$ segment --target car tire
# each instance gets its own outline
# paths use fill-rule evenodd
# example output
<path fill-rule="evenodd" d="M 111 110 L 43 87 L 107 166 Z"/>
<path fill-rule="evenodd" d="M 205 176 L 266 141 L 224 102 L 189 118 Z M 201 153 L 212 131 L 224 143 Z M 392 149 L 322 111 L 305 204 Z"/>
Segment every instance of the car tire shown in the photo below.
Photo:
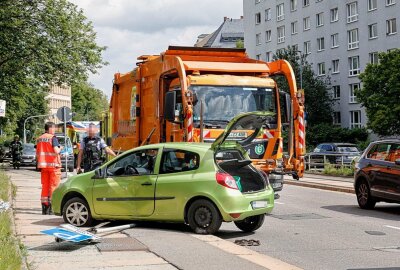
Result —
<path fill-rule="evenodd" d="M 84 227 L 89 226 L 93 224 L 93 219 L 91 215 L 90 209 L 86 201 L 81 198 L 77 197 L 74 197 L 66 202 L 63 208 L 62 213 L 63 218 L 65 222 L 73 225 L 79 227 Z"/>
<path fill-rule="evenodd" d="M 251 232 L 255 231 L 260 228 L 263 224 L 265 219 L 265 215 L 263 213 L 262 215 L 252 216 L 248 217 L 243 220 L 234 222 L 237 227 L 238 228 L 244 232 Z"/>
<path fill-rule="evenodd" d="M 193 202 L 190 206 L 187 213 L 188 222 L 193 231 L 198 234 L 212 234 L 216 233 L 219 229 L 222 223 L 222 218 L 218 209 L 213 203 L 204 199 L 200 199 Z"/>
<path fill-rule="evenodd" d="M 68 170 L 69 172 L 73 172 L 74 171 L 74 167 L 69 167 Z"/>
<path fill-rule="evenodd" d="M 356 192 L 357 200 L 358 204 L 361 209 L 372 209 L 375 207 L 376 201 L 371 195 L 370 189 L 368 184 L 366 180 L 360 180 L 356 187 Z"/>

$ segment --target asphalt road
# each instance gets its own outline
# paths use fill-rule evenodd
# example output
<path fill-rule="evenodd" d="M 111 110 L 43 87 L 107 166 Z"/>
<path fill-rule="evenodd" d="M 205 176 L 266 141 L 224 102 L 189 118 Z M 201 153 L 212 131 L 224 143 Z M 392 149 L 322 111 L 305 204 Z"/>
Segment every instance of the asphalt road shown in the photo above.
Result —
<path fill-rule="evenodd" d="M 392 204 L 378 203 L 376 209 L 371 211 L 359 209 L 357 205 L 355 195 L 343 193 L 286 185 L 281 193 L 281 199 L 278 200 L 272 215 L 268 216 L 262 228 L 252 234 L 239 233 L 233 223 L 224 223 L 218 236 L 231 241 L 239 239 L 259 239 L 262 245 L 249 248 L 305 269 L 400 269 L 400 205 Z"/>

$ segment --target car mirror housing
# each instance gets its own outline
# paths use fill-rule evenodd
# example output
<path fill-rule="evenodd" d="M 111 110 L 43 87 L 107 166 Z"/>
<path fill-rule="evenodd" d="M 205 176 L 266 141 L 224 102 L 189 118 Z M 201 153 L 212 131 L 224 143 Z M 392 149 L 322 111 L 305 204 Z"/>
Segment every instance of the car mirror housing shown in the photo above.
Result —
<path fill-rule="evenodd" d="M 95 174 L 93 178 L 96 179 L 100 179 L 104 178 L 104 174 L 102 168 L 97 168 L 94 172 Z"/>

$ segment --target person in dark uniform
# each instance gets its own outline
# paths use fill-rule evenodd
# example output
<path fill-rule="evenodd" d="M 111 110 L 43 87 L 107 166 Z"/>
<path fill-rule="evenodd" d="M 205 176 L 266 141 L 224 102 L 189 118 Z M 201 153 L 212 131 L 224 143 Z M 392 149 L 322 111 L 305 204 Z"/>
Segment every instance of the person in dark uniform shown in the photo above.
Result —
<path fill-rule="evenodd" d="M 21 160 L 20 161 L 21 157 L 23 148 L 23 146 L 20 140 L 19 135 L 15 135 L 14 138 L 14 140 L 10 143 L 9 148 L 10 146 L 10 151 L 12 155 L 12 160 L 13 168 L 16 169 L 16 168 L 19 169 Z"/>
<path fill-rule="evenodd" d="M 103 160 L 102 158 L 103 152 L 105 152 L 110 155 L 115 157 L 116 155 L 106 144 L 103 139 L 97 136 L 97 129 L 95 124 L 92 123 L 89 125 L 88 136 L 84 138 L 80 145 L 78 156 L 77 165 L 77 172 L 81 172 L 82 156 L 83 158 L 83 166 L 84 172 L 92 171 L 97 168 L 102 164 Z"/>

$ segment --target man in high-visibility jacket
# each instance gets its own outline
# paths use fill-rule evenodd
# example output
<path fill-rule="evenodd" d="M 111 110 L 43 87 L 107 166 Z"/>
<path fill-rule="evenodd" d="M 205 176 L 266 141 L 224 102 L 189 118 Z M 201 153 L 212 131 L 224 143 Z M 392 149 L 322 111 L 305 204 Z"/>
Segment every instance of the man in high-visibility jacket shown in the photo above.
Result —
<path fill-rule="evenodd" d="M 41 171 L 41 176 L 42 190 L 41 194 L 42 212 L 43 215 L 51 214 L 51 196 L 56 187 L 58 186 L 61 178 L 61 167 L 60 152 L 62 148 L 59 143 L 56 136 L 54 135 L 55 131 L 55 124 L 52 122 L 47 122 L 45 125 L 45 133 L 38 138 L 37 141 L 36 150 L 37 166 Z"/>

